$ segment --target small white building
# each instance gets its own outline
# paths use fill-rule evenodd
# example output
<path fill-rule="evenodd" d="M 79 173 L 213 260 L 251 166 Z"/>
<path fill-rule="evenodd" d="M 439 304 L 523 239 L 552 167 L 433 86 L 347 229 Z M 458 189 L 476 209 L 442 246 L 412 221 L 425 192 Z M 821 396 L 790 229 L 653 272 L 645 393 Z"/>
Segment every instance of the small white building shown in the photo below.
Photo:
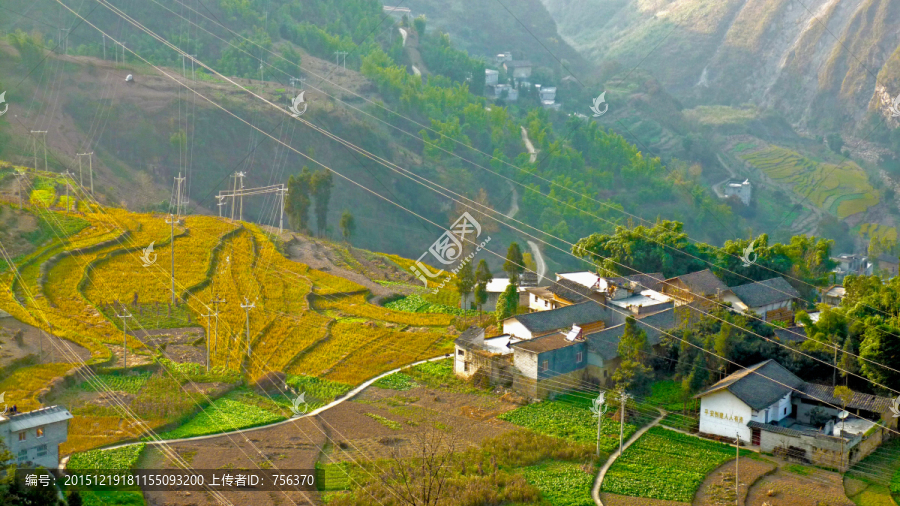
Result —
<path fill-rule="evenodd" d="M 16 457 L 16 464 L 40 466 L 49 469 L 56 469 L 59 464 L 59 445 L 67 441 L 68 422 L 73 416 L 64 408 L 60 406 L 52 406 L 28 412 L 8 412 L 4 415 L 0 415 L 0 437 L 6 444 L 10 452 Z"/>
<path fill-rule="evenodd" d="M 723 192 L 726 197 L 737 196 L 744 205 L 749 205 L 752 197 L 752 184 L 746 179 L 742 181 L 733 179 L 725 182 L 723 186 Z"/>
<path fill-rule="evenodd" d="M 829 306 L 836 307 L 840 306 L 846 294 L 845 288 L 841 285 L 832 285 L 822 293 L 821 301 Z"/>
<path fill-rule="evenodd" d="M 766 280 L 733 287 L 729 291 L 722 294 L 722 301 L 731 302 L 734 309 L 743 314 L 751 312 L 761 316 L 766 322 L 777 321 L 782 321 L 792 325 L 794 317 L 793 302 L 801 300 L 801 294 L 780 276 Z"/>
<path fill-rule="evenodd" d="M 486 288 L 488 296 L 487 300 L 481 309 L 484 311 L 495 311 L 499 297 L 507 288 L 510 283 L 509 278 L 495 278 L 487 283 Z M 517 305 L 521 307 L 526 306 L 528 302 L 528 298 L 522 295 L 526 292 L 526 288 L 521 285 L 517 287 L 519 298 Z"/>
<path fill-rule="evenodd" d="M 485 69 L 485 86 L 494 86 L 498 84 L 499 75 L 499 71 L 491 69 Z"/>
<path fill-rule="evenodd" d="M 743 444 L 749 444 L 763 451 L 793 460 L 846 470 L 875 450 L 897 425 L 897 420 L 889 415 L 892 399 L 854 392 L 849 400 L 835 398 L 833 387 L 805 382 L 773 360 L 767 360 L 753 366 L 733 373 L 696 396 L 701 399 L 699 433 L 734 440 L 737 436 Z M 872 420 L 883 419 L 885 427 L 879 429 Z M 846 411 L 834 407 L 846 405 Z"/>
<path fill-rule="evenodd" d="M 513 60 L 503 62 L 504 69 L 507 71 L 507 75 L 511 76 L 514 79 L 520 80 L 527 79 L 531 76 L 532 70 L 532 63 L 526 60 Z"/>

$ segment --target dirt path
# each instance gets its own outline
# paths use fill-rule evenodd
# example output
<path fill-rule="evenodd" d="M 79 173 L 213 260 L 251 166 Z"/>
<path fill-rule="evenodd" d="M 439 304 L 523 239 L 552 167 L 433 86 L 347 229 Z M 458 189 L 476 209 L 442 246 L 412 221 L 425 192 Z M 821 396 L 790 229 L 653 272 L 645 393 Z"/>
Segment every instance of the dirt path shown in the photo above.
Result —
<path fill-rule="evenodd" d="M 542 282 L 543 278 L 546 275 L 547 269 L 546 263 L 542 254 L 537 244 L 533 241 L 527 239 L 527 243 L 531 251 L 535 261 L 537 265 L 538 283 Z"/>
<path fill-rule="evenodd" d="M 534 147 L 528 136 L 527 130 L 523 126 L 519 128 L 521 128 L 522 136 L 523 141 L 525 145 L 527 151 L 530 155 L 530 162 L 535 163 L 537 159 L 537 151 Z"/>
<path fill-rule="evenodd" d="M 402 37 L 402 46 L 405 48 L 408 35 L 408 34 L 407 30 L 403 28 L 398 29 Z"/>
<path fill-rule="evenodd" d="M 290 241 L 287 245 L 288 258 L 307 265 L 312 268 L 333 274 L 350 280 L 367 288 L 377 299 L 397 292 L 396 288 L 390 288 L 380 285 L 361 273 L 346 268 L 337 264 L 334 253 L 314 239 L 298 234 L 291 234 Z"/>
<path fill-rule="evenodd" d="M 37 328 L 7 316 L 0 319 L 0 367 L 8 365 L 14 361 L 30 355 L 38 356 L 41 363 L 78 363 L 91 359 L 91 352 L 83 347 L 70 341 L 64 340 L 46 333 Z"/>
<path fill-rule="evenodd" d="M 512 218 L 516 215 L 519 210 L 518 202 L 518 195 L 516 187 L 513 183 L 508 181 L 511 191 L 511 198 L 512 198 L 509 212 L 506 215 L 507 218 Z"/>
<path fill-rule="evenodd" d="M 609 458 L 600 470 L 595 480 L 592 490 L 592 496 L 597 506 L 604 506 L 600 496 L 600 491 L 603 479 L 611 466 L 622 453 L 617 449 Z M 622 452 L 626 449 L 651 428 L 657 425 L 668 414 L 663 410 L 659 408 L 660 416 L 647 425 L 636 432 L 623 445 Z"/>
<path fill-rule="evenodd" d="M 778 466 L 773 462 L 768 462 L 747 458 L 741 458 L 738 464 L 739 485 L 738 489 L 739 497 L 735 496 L 735 460 L 727 462 L 708 475 L 697 492 L 692 503 L 693 506 L 730 506 L 736 504 L 745 504 L 747 495 L 752 485 L 767 474 L 774 471 Z"/>

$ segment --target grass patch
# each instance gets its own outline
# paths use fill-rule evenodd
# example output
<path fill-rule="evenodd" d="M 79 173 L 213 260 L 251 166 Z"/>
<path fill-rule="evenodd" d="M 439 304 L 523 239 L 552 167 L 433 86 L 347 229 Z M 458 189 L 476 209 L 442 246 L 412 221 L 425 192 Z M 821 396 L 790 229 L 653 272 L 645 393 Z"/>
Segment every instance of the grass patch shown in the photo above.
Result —
<path fill-rule="evenodd" d="M 802 465 L 794 464 L 784 466 L 784 469 L 788 472 L 799 475 L 804 476 L 808 476 L 812 472 L 811 468 Z"/>
<path fill-rule="evenodd" d="M 365 413 L 365 415 L 373 419 L 382 425 L 389 428 L 393 430 L 398 430 L 402 427 L 401 423 L 391 420 L 379 415 L 372 413 Z"/>
<path fill-rule="evenodd" d="M 97 376 L 95 380 L 87 381 L 80 384 L 80 388 L 85 391 L 96 392 L 106 390 L 121 391 L 133 394 L 137 394 L 146 382 L 152 376 L 150 372 L 130 375 L 114 374 L 102 374 Z"/>
<path fill-rule="evenodd" d="M 299 375 L 297 376 L 288 376 L 286 380 L 286 384 L 298 392 L 306 394 L 305 400 L 309 404 L 318 401 L 324 404 L 327 404 L 343 396 L 353 388 L 352 386 L 342 383 L 321 378 L 310 376 Z"/>
<path fill-rule="evenodd" d="M 405 391 L 414 388 L 419 385 L 408 375 L 402 372 L 398 372 L 382 378 L 381 378 L 372 384 L 379 388 L 401 391 Z"/>
<path fill-rule="evenodd" d="M 594 475 L 586 473 L 581 464 L 570 462 L 552 462 L 523 468 L 521 471 L 528 483 L 538 488 L 543 499 L 553 506 L 593 506 L 594 502 L 591 496 L 591 487 L 594 479 Z"/>
<path fill-rule="evenodd" d="M 107 450 L 92 450 L 72 455 L 67 464 L 67 469 L 102 470 L 128 470 L 133 468 L 145 447 L 144 443 Z"/>
<path fill-rule="evenodd" d="M 176 429 L 160 434 L 161 438 L 168 439 L 186 438 L 223 432 L 269 424 L 283 420 L 287 418 L 281 412 L 275 413 L 275 404 L 264 398 L 273 406 L 266 408 L 249 402 L 248 395 L 234 392 L 215 400 L 202 411 Z"/>
<path fill-rule="evenodd" d="M 597 437 L 597 420 L 586 405 L 565 400 L 544 401 L 520 407 L 508 412 L 501 414 L 498 418 L 549 436 L 562 438 L 581 443 L 596 443 Z M 619 424 L 614 422 L 610 418 L 605 418 L 602 428 L 602 435 L 600 445 L 601 450 L 609 452 L 617 448 L 619 440 Z M 637 429 L 636 425 L 626 422 L 624 429 L 624 438 L 628 439 Z"/>
<path fill-rule="evenodd" d="M 622 456 L 613 464 L 604 480 L 603 492 L 637 497 L 686 502 L 691 502 L 695 493 L 710 472 L 735 456 L 735 450 L 728 445 L 705 440 L 671 431 L 660 427 L 653 427 L 624 452 Z M 748 453 L 745 449 L 742 454 Z"/>
<path fill-rule="evenodd" d="M 340 462 L 338 463 L 316 464 L 316 486 L 319 491 L 333 491 L 346 490 L 350 488 L 351 480 L 348 462 Z"/>

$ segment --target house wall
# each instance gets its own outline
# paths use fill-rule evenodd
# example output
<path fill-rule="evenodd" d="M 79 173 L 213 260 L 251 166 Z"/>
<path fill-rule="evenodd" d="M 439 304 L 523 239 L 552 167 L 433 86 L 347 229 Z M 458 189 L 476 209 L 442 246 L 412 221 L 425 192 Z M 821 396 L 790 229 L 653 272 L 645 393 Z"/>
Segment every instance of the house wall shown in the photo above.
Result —
<path fill-rule="evenodd" d="M 511 335 L 526 340 L 534 337 L 530 331 L 523 325 L 514 318 L 511 318 L 503 321 L 503 333 Z"/>
<path fill-rule="evenodd" d="M 699 432 L 707 434 L 711 434 L 729 438 L 739 435 L 742 441 L 751 441 L 751 430 L 746 424 L 751 420 L 751 408 L 726 390 L 707 395 L 701 398 Z"/>
<path fill-rule="evenodd" d="M 543 311 L 553 309 L 555 309 L 555 307 L 550 299 L 546 299 L 538 296 L 532 293 L 528 293 L 528 307 L 532 312 L 537 311 Z"/>
<path fill-rule="evenodd" d="M 793 324 L 794 320 L 794 312 L 791 308 L 791 301 L 785 301 L 783 306 L 775 309 L 769 310 L 762 314 L 765 321 L 769 322 L 778 320 L 779 321 L 783 321 L 789 324 Z"/>
<path fill-rule="evenodd" d="M 861 441 L 848 441 L 824 435 L 805 435 L 795 436 L 775 433 L 760 429 L 760 450 L 780 456 L 787 455 L 795 459 L 802 459 L 815 465 L 845 470 L 851 465 L 867 455 L 860 452 Z M 867 445 L 869 453 L 878 445 L 874 442 Z"/>
<path fill-rule="evenodd" d="M 32 462 L 37 465 L 47 468 L 56 468 L 59 464 L 59 445 L 67 440 L 68 420 L 42 426 L 44 430 L 43 437 L 38 438 L 36 433 L 37 427 L 26 429 L 26 438 L 23 442 L 19 440 L 19 432 L 10 433 L 8 423 L 0 424 L 0 435 L 6 443 L 10 451 L 19 463 L 26 462 Z M 46 455 L 38 456 L 39 447 L 46 445 Z"/>
<path fill-rule="evenodd" d="M 813 404 L 805 403 L 799 399 L 795 399 L 794 404 L 795 417 L 799 423 L 811 425 L 810 412 L 815 408 L 819 407 L 827 415 L 831 417 L 836 417 L 840 410 L 826 406 L 817 406 Z"/>
<path fill-rule="evenodd" d="M 764 424 L 773 421 L 779 421 L 792 415 L 792 409 L 791 396 L 789 392 L 787 395 L 767 408 L 758 411 L 754 410 L 751 413 L 751 420 Z"/>

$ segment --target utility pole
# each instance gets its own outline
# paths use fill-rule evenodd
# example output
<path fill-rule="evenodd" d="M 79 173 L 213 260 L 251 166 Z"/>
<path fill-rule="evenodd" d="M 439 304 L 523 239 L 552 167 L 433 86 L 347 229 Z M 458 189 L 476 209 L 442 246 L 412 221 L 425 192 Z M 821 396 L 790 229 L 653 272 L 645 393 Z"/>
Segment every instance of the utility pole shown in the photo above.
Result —
<path fill-rule="evenodd" d="M 621 456 L 623 449 L 624 422 L 625 421 L 626 413 L 627 402 L 629 395 L 622 389 L 620 399 L 621 399 L 620 426 L 620 438 L 619 455 Z"/>
<path fill-rule="evenodd" d="M 738 478 L 739 474 L 738 471 L 739 459 L 739 455 L 740 435 L 739 431 L 736 436 L 736 450 L 735 473 L 735 483 L 736 505 L 738 506 L 740 505 L 739 492 L 739 482 Z"/>
<path fill-rule="evenodd" d="M 236 200 L 237 188 L 237 184 L 238 172 L 234 172 L 236 173 L 232 176 L 234 180 L 232 196 L 231 209 L 231 216 L 230 218 L 232 223 L 234 220 L 234 215 Z"/>
<path fill-rule="evenodd" d="M 46 135 L 49 131 L 39 131 L 31 130 L 32 134 L 43 134 L 43 149 L 45 165 L 44 170 L 48 170 L 47 160 L 46 141 Z M 36 135 L 33 139 L 34 161 L 35 170 L 38 170 L 37 165 L 37 148 Z"/>
<path fill-rule="evenodd" d="M 89 177 L 91 193 L 92 197 L 94 194 L 93 182 L 92 165 L 92 159 L 93 151 L 88 153 L 80 153 L 76 155 L 79 157 L 79 169 L 81 174 L 81 156 L 89 156 Z M 83 179 L 81 183 L 83 185 Z"/>
<path fill-rule="evenodd" d="M 249 299 L 246 297 L 244 298 L 245 302 L 240 306 L 245 310 L 246 318 L 246 335 L 248 351 L 248 359 L 250 359 L 251 355 L 250 330 L 249 321 L 249 311 L 255 307 L 255 303 L 249 303 Z"/>
<path fill-rule="evenodd" d="M 287 192 L 287 187 L 286 189 L 282 184 L 279 190 L 280 198 L 280 204 L 279 208 L 280 208 L 279 230 L 279 234 L 283 234 L 283 224 L 284 206 L 284 202 L 285 196 Z"/>
<path fill-rule="evenodd" d="M 181 172 L 179 172 L 178 177 L 175 178 L 176 188 L 173 200 L 175 205 L 176 216 L 180 219 L 181 215 L 182 199 L 184 177 L 181 177 Z"/>
<path fill-rule="evenodd" d="M 175 254 L 174 231 L 174 227 L 177 221 L 175 215 L 170 214 L 166 221 L 166 223 L 171 225 L 170 234 L 171 260 L 171 301 L 174 306 L 176 304 L 175 281 Z"/>
<path fill-rule="evenodd" d="M 105 61 L 107 57 L 106 54 L 106 37 L 104 33 L 103 36 L 103 58 Z"/>
<path fill-rule="evenodd" d="M 213 299 L 210 303 L 214 305 L 215 310 L 214 311 L 214 315 L 216 323 L 215 324 L 215 351 L 217 351 L 218 337 L 218 317 L 219 313 L 218 306 L 220 303 L 224 303 L 226 301 L 223 299 L 219 299 L 217 295 L 217 298 Z"/>
<path fill-rule="evenodd" d="M 206 337 L 206 368 L 208 373 L 210 366 L 210 351 L 211 345 L 210 341 L 211 337 L 211 330 L 210 318 L 213 316 L 217 316 L 217 313 L 212 313 L 209 311 L 209 307 L 207 307 L 207 314 L 201 315 L 207 318 Z"/>
<path fill-rule="evenodd" d="M 192 55 L 187 55 L 191 58 L 192 68 L 192 80 L 195 80 L 195 73 L 194 62 L 197 55 L 195 54 L 190 54 Z"/>
<path fill-rule="evenodd" d="M 123 371 L 127 369 L 127 319 L 132 317 L 132 315 L 128 313 L 127 309 L 123 303 L 122 309 L 124 310 L 124 314 L 121 315 L 117 314 L 116 316 L 122 319 L 123 327 Z"/>
<path fill-rule="evenodd" d="M 236 172 L 235 177 L 235 191 L 238 189 L 243 190 L 243 178 L 247 175 L 243 172 Z M 240 195 L 239 208 L 239 221 L 243 221 L 243 192 L 241 191 Z M 233 220 L 234 209 L 232 209 L 232 222 Z M 238 186 L 237 181 L 240 178 L 240 183 Z"/>
<path fill-rule="evenodd" d="M 22 180 L 27 174 L 23 171 L 19 171 L 17 170 L 15 174 L 17 181 L 18 185 L 19 201 L 20 209 L 24 209 L 23 198 L 23 193 L 24 189 L 23 187 Z"/>
<path fill-rule="evenodd" d="M 67 55 L 67 41 L 69 29 L 63 28 L 58 28 L 58 47 L 62 46 L 64 49 L 63 54 Z M 65 36 L 63 36 L 63 32 L 66 32 Z"/>
<path fill-rule="evenodd" d="M 224 197 L 220 196 L 216 197 L 218 201 L 217 205 L 219 212 L 219 217 L 222 218 L 222 205 L 226 205 L 224 201 Z"/>
<path fill-rule="evenodd" d="M 605 404 L 605 392 L 601 391 L 596 400 L 594 401 L 592 409 L 598 418 L 597 443 L 596 453 L 599 458 L 600 455 L 600 445 L 602 430 L 602 419 L 608 408 Z"/>
<path fill-rule="evenodd" d="M 335 51 L 336 59 L 336 66 L 340 66 L 339 61 L 339 59 L 342 55 L 343 59 L 343 68 L 346 69 L 346 57 L 349 53 L 345 51 Z"/>
<path fill-rule="evenodd" d="M 67 170 L 63 174 L 65 183 L 66 193 L 66 214 L 68 215 L 71 207 L 71 203 L 69 199 L 69 183 L 68 178 L 73 175 Z"/>

